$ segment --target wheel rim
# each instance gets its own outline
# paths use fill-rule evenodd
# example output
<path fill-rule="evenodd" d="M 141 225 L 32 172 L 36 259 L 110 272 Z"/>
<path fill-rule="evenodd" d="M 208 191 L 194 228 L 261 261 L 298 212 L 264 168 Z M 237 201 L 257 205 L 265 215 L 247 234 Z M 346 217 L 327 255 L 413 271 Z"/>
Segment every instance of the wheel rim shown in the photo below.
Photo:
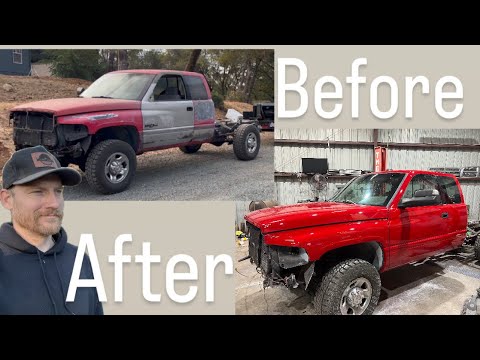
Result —
<path fill-rule="evenodd" d="M 112 183 L 119 183 L 123 181 L 127 176 L 129 172 L 129 161 L 128 157 L 124 154 L 119 152 L 116 152 L 110 156 L 107 160 L 105 164 L 105 175 L 108 181 Z"/>
<path fill-rule="evenodd" d="M 256 152 L 255 151 L 257 147 L 257 138 L 255 134 L 253 133 L 249 133 L 246 139 L 246 143 L 247 151 L 250 153 Z"/>
<path fill-rule="evenodd" d="M 369 280 L 363 277 L 360 277 L 350 282 L 350 283 L 344 291 L 341 299 L 340 308 L 342 315 L 360 315 L 364 313 L 368 306 L 371 300 L 372 296 L 372 286 Z"/>

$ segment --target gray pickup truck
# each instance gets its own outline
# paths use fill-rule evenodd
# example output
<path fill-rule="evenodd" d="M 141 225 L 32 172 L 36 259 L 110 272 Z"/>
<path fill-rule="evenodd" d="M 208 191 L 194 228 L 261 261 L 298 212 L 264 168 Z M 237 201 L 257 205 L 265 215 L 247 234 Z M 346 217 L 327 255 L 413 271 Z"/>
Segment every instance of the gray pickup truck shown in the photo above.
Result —
<path fill-rule="evenodd" d="M 87 89 L 78 89 L 78 98 L 55 99 L 18 105 L 10 111 L 10 121 L 13 126 L 13 134 L 16 150 L 42 144 L 57 157 L 63 165 L 76 164 L 86 173 L 87 180 L 91 187 L 101 193 L 108 194 L 122 192 L 131 184 L 136 168 L 136 156 L 145 152 L 176 147 L 188 154 L 197 152 L 205 142 L 218 146 L 231 143 L 236 157 L 241 160 L 255 160 L 260 148 L 260 137 L 258 121 L 241 121 L 230 123 L 216 120 L 210 87 L 205 77 L 200 73 L 164 70 L 127 70 L 107 73 L 98 79 Z"/>

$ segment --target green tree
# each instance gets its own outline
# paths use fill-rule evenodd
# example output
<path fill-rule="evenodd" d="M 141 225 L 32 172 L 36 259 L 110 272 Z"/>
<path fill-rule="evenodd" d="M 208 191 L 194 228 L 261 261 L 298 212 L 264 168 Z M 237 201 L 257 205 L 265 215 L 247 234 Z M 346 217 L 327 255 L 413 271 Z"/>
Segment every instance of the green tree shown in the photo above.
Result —
<path fill-rule="evenodd" d="M 93 81 L 103 74 L 107 71 L 107 62 L 103 59 L 99 50 L 92 50 L 70 49 L 68 50 L 47 50 L 47 54 L 51 59 L 52 63 L 51 70 L 53 75 L 68 78 L 78 78 Z"/>
<path fill-rule="evenodd" d="M 215 92 L 225 99 L 244 101 L 250 103 L 257 101 L 274 101 L 274 51 L 269 49 L 261 49 L 235 50 L 225 49 L 223 50 L 208 50 L 205 55 L 208 63 L 208 67 L 205 72 L 209 78 Z"/>
<path fill-rule="evenodd" d="M 199 59 L 201 53 L 201 49 L 194 49 L 196 50 L 192 50 L 190 55 L 189 60 L 185 68 L 185 71 L 191 71 L 191 72 L 195 71 L 197 63 Z"/>

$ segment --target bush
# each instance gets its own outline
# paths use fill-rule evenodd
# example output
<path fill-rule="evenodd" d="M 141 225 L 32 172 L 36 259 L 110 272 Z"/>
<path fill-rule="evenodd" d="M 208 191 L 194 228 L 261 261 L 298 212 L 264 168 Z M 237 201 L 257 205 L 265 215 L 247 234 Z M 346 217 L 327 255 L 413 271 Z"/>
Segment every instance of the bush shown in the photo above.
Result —
<path fill-rule="evenodd" d="M 212 99 L 214 103 L 216 109 L 217 108 L 221 110 L 223 110 L 225 109 L 224 104 L 224 98 L 220 95 L 218 93 L 214 92 L 213 94 L 212 92 Z"/>

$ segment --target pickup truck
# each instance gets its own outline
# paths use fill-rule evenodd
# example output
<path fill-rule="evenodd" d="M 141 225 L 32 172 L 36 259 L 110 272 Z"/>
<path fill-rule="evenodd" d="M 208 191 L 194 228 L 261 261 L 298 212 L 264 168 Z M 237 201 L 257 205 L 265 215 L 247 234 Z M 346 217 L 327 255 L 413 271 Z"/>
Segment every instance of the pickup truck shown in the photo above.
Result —
<path fill-rule="evenodd" d="M 218 146 L 225 143 L 232 144 L 236 157 L 241 160 L 252 160 L 257 156 L 260 146 L 259 124 L 253 121 L 230 123 L 216 120 L 210 88 L 205 77 L 201 73 L 163 70 L 126 70 L 107 73 L 95 81 L 86 90 L 78 88 L 78 98 L 55 99 L 24 104 L 14 107 L 10 112 L 10 122 L 13 126 L 13 138 L 16 149 L 42 145 L 55 155 L 64 166 L 72 163 L 78 165 L 85 174 L 89 185 L 100 193 L 109 194 L 124 191 L 130 184 L 136 170 L 136 156 L 148 151 L 178 147 L 186 154 L 196 153 L 205 142 Z"/>
<path fill-rule="evenodd" d="M 400 170 L 366 174 L 353 179 L 328 202 L 295 204 L 253 211 L 245 216 L 249 233 L 249 259 L 264 276 L 264 286 L 284 285 L 290 288 L 298 288 L 312 292 L 315 312 L 319 314 L 372 314 L 378 302 L 381 289 L 380 273 L 437 254 L 461 247 L 466 237 L 467 225 L 467 209 L 458 180 L 454 175 L 435 172 L 411 170 Z"/>

